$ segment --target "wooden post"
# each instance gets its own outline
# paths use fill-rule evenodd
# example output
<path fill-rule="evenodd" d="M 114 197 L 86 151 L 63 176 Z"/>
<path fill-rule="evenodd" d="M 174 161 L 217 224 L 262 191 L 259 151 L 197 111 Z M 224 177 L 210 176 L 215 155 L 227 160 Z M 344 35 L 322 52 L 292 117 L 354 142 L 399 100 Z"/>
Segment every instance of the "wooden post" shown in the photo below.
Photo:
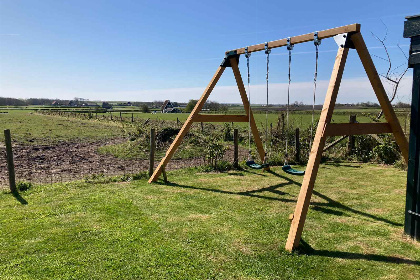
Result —
<path fill-rule="evenodd" d="M 353 135 L 349 135 L 349 139 L 348 143 L 347 152 L 348 155 L 352 155 L 354 151 L 355 137 Z M 350 115 L 349 123 L 356 123 L 356 115 Z"/>
<path fill-rule="evenodd" d="M 132 112 L 131 117 L 131 121 L 133 124 L 134 120 L 134 114 Z"/>
<path fill-rule="evenodd" d="M 286 250 L 291 251 L 299 245 L 313 190 L 324 146 L 325 146 L 326 136 L 325 132 L 328 124 L 330 123 L 343 73 L 345 64 L 349 49 L 339 47 L 336 58 L 325 100 L 312 147 L 306 169 L 295 210 L 286 245 Z"/>
<path fill-rule="evenodd" d="M 13 155 L 11 137 L 10 131 L 11 130 L 8 129 L 4 130 L 4 132 L 6 149 L 7 163 L 8 169 L 9 181 L 10 191 L 13 193 L 17 192 L 16 184 L 15 179 L 15 173 Z"/>
<path fill-rule="evenodd" d="M 281 134 L 284 138 L 285 132 L 285 117 L 284 113 L 281 113 L 281 121 L 282 129 Z"/>
<path fill-rule="evenodd" d="M 238 168 L 239 167 L 238 150 L 238 141 L 239 143 L 238 134 L 238 129 L 234 129 L 234 138 L 233 136 L 234 144 L 234 159 L 233 164 L 234 168 Z"/>
<path fill-rule="evenodd" d="M 119 115 L 120 113 L 120 121 L 122 121 L 122 112 L 120 110 Z"/>
<path fill-rule="evenodd" d="M 420 53 L 418 52 L 420 49 L 420 16 L 409 16 L 404 23 L 404 38 L 410 38 L 410 46 L 409 67 L 413 69 L 413 75 L 411 111 L 409 142 L 409 158 L 407 170 L 406 204 L 405 213 L 404 232 L 412 238 L 420 242 L 420 58 Z"/>
<path fill-rule="evenodd" d="M 149 165 L 149 176 L 150 178 L 153 174 L 154 167 L 154 163 L 156 144 L 155 145 L 156 134 L 155 129 L 152 128 L 150 132 L 150 142 Z"/>
<path fill-rule="evenodd" d="M 299 163 L 300 161 L 300 142 L 299 135 L 300 133 L 299 128 L 296 128 L 295 133 L 295 159 L 296 163 Z"/>
<path fill-rule="evenodd" d="M 204 133 L 204 127 L 203 122 L 200 123 L 201 127 L 201 133 Z"/>
<path fill-rule="evenodd" d="M 167 174 L 166 173 L 165 168 L 163 168 L 162 171 L 164 182 L 167 183 L 168 182 L 167 178 Z"/>

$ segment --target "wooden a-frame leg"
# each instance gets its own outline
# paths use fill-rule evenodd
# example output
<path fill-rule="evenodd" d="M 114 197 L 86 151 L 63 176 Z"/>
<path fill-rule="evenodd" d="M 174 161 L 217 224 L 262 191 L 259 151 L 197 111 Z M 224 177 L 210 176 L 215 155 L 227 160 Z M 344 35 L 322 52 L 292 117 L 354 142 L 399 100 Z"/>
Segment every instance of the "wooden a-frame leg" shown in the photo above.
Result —
<path fill-rule="evenodd" d="M 384 113 L 385 117 L 387 121 L 390 125 L 395 138 L 398 145 L 405 160 L 408 164 L 408 142 L 405 136 L 387 95 L 368 50 L 366 46 L 363 38 L 361 33 L 357 33 L 353 35 L 352 34 L 351 39 L 357 51 L 367 75 L 373 88 L 379 102 Z"/>
<path fill-rule="evenodd" d="M 181 143 L 182 139 L 186 134 L 194 121 L 194 117 L 200 112 L 204 105 L 208 97 L 214 88 L 226 67 L 220 66 L 217 70 L 215 74 L 191 113 L 168 150 L 165 156 L 161 161 L 151 177 L 148 182 L 151 183 L 157 181 L 163 170 Z"/>
<path fill-rule="evenodd" d="M 258 129 L 256 125 L 254 117 L 252 111 L 249 107 L 250 105 L 248 100 L 247 95 L 240 72 L 237 62 L 235 58 L 231 58 L 230 61 L 231 65 L 235 78 L 241 97 L 244 107 L 247 116 L 249 117 L 250 121 L 251 130 L 253 134 L 253 136 L 261 161 L 263 162 L 265 158 L 265 153 Z"/>
<path fill-rule="evenodd" d="M 325 134 L 327 126 L 330 123 L 334 108 L 345 64 L 349 49 L 347 48 L 339 48 L 332 73 L 325 100 L 318 125 L 305 173 L 292 221 L 286 246 L 286 250 L 291 251 L 299 245 L 312 193 L 319 166 L 327 135 Z"/>

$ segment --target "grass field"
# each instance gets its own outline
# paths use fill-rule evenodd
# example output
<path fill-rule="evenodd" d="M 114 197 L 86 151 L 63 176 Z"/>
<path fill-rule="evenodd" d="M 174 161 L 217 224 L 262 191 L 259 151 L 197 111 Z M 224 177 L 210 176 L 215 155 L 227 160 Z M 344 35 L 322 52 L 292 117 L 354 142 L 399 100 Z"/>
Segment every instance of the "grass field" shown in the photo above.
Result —
<path fill-rule="evenodd" d="M 116 137 L 124 135 L 124 130 L 121 124 L 114 122 L 103 122 L 91 120 L 82 120 L 74 118 L 70 118 L 55 116 L 42 115 L 26 110 L 9 110 L 7 114 L 0 114 L 0 130 L 11 129 L 13 140 L 23 143 L 44 144 L 46 143 L 51 144 L 58 141 L 73 141 L 77 140 L 90 141 Z"/>
<path fill-rule="evenodd" d="M 284 249 L 289 227 L 288 215 L 294 210 L 301 178 L 287 176 L 275 167 L 272 173 L 244 171 L 197 174 L 192 169 L 169 172 L 169 185 L 147 183 L 145 179 L 128 182 L 77 182 L 34 187 L 17 198 L 6 192 L 0 193 L 0 278 L 5 279 L 388 279 L 417 279 L 420 272 L 420 245 L 403 237 L 405 172 L 389 167 L 367 164 L 348 164 L 336 165 L 326 164 L 321 166 L 303 236 L 303 245 L 297 253 L 287 253 Z"/>

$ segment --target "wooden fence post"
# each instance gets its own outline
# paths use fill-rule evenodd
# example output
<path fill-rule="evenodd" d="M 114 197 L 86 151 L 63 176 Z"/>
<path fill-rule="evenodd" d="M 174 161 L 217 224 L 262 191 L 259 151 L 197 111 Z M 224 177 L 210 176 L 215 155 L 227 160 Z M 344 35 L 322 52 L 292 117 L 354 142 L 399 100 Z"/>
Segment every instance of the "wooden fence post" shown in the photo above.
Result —
<path fill-rule="evenodd" d="M 352 155 L 354 151 L 355 141 L 355 137 L 352 135 L 349 136 L 349 137 L 347 153 L 348 155 Z M 356 123 L 356 115 L 350 115 L 350 123 Z"/>
<path fill-rule="evenodd" d="M 122 121 L 122 112 L 120 110 L 119 114 L 120 112 L 120 121 Z"/>
<path fill-rule="evenodd" d="M 132 112 L 131 119 L 132 124 L 134 121 L 134 114 Z"/>
<path fill-rule="evenodd" d="M 296 163 L 299 163 L 300 161 L 300 135 L 299 137 L 300 133 L 299 128 L 296 128 L 295 133 L 295 159 Z"/>
<path fill-rule="evenodd" d="M 17 192 L 16 184 L 15 179 L 15 175 L 14 164 L 12 146 L 10 130 L 6 129 L 4 132 L 5 139 L 6 151 L 8 169 L 9 181 L 10 191 L 13 193 Z"/>
<path fill-rule="evenodd" d="M 281 115 L 281 121 L 282 129 L 281 134 L 284 138 L 285 132 L 285 116 L 283 112 Z"/>
<path fill-rule="evenodd" d="M 155 142 L 156 134 L 155 129 L 152 128 L 150 132 L 150 146 L 149 163 L 149 176 L 150 178 L 153 174 L 154 168 L 155 148 L 156 148 Z"/>
<path fill-rule="evenodd" d="M 234 159 L 233 164 L 234 168 L 238 168 L 239 167 L 238 156 L 238 129 L 234 129 L 234 136 L 233 134 L 234 142 Z"/>

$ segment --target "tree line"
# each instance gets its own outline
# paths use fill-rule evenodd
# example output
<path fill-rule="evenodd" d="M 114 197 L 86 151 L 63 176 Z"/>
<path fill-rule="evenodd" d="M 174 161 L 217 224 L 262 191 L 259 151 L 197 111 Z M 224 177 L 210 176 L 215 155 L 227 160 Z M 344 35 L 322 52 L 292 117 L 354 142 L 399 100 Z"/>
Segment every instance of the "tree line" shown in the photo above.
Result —
<path fill-rule="evenodd" d="M 40 105 L 52 105 L 52 104 L 55 100 L 43 98 L 37 98 L 21 99 L 5 97 L 0 97 L 0 106 L 19 106 Z M 70 101 L 68 100 L 60 100 L 60 102 L 64 103 L 68 103 Z"/>

